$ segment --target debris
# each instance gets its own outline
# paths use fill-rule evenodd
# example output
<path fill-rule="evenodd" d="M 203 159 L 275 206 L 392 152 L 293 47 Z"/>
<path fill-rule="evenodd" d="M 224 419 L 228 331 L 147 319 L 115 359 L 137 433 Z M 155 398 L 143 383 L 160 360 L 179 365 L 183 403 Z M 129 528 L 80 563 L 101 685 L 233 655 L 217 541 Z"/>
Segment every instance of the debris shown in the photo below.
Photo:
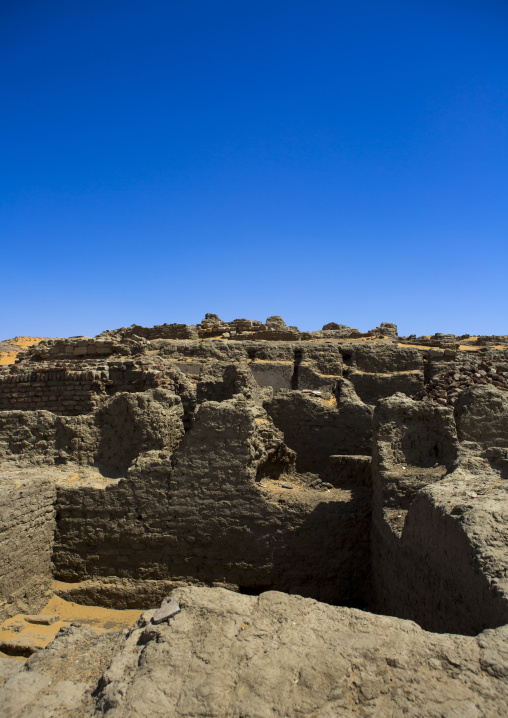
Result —
<path fill-rule="evenodd" d="M 153 615 L 151 620 L 153 624 L 157 625 L 170 618 L 181 611 L 180 607 L 176 601 L 170 601 L 162 605 Z"/>
<path fill-rule="evenodd" d="M 2 626 L 2 630 L 11 631 L 17 633 L 21 632 L 25 629 L 25 625 L 20 621 L 15 621 L 15 622 Z"/>
<path fill-rule="evenodd" d="M 59 614 L 53 614 L 26 615 L 24 617 L 25 621 L 32 624 L 49 625 L 53 624 L 59 620 Z"/>
<path fill-rule="evenodd" d="M 282 488 L 289 489 L 293 489 L 293 486 L 287 483 L 282 483 L 281 486 Z"/>

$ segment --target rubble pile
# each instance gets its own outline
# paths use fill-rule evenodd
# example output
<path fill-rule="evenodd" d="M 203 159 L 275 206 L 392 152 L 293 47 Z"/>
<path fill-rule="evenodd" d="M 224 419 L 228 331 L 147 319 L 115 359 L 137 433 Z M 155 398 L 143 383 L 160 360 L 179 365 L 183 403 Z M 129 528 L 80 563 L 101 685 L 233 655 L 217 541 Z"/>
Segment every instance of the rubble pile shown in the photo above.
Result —
<path fill-rule="evenodd" d="M 508 391 L 508 363 L 503 363 L 487 360 L 477 361 L 469 360 L 455 365 L 448 371 L 436 374 L 430 381 L 426 383 L 424 389 L 416 394 L 414 398 L 429 401 L 434 401 L 444 406 L 454 406 L 461 392 L 474 385 L 483 385 L 490 384 L 500 389 Z"/>

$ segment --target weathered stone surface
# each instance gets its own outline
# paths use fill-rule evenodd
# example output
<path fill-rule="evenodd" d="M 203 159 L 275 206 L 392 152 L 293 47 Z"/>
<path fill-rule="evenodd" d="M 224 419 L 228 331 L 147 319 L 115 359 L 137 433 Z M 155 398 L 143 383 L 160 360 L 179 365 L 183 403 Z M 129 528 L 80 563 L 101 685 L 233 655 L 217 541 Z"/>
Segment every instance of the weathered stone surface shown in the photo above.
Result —
<path fill-rule="evenodd" d="M 98 698 L 97 714 L 118 718 L 134 716 L 249 716 L 375 716 L 411 714 L 421 716 L 503 716 L 508 698 L 508 655 L 506 649 L 506 628 L 486 632 L 477 638 L 427 634 L 413 623 L 318 603 L 312 600 L 269 591 L 256 598 L 236 595 L 221 589 L 187 588 L 174 591 L 172 596 L 183 609 L 168 625 L 138 627 L 123 639 L 123 644 L 107 671 Z"/>
<path fill-rule="evenodd" d="M 96 464 L 105 475 L 119 476 L 124 474 L 138 455 L 153 450 L 166 450 L 170 452 L 177 448 L 184 435 L 183 418 L 183 407 L 180 397 L 164 389 L 156 389 L 141 393 L 121 393 L 114 396 L 96 414 L 96 423 L 99 427 L 100 439 L 97 449 Z"/>
<path fill-rule="evenodd" d="M 83 580 L 95 576 L 117 576 L 134 579 L 198 581 L 245 587 L 253 591 L 272 586 L 335 601 L 363 603 L 369 568 L 368 552 L 369 492 L 335 489 L 324 495 L 294 475 L 294 455 L 263 409 L 240 394 L 220 402 L 203 402 L 199 407 L 192 430 L 186 434 L 179 449 L 171 456 L 160 452 L 143 453 L 130 468 L 126 478 L 99 486 L 75 482 L 59 482 L 57 503 L 58 519 L 53 558 L 57 577 L 66 580 Z M 281 487 L 285 476 L 295 488 L 291 493 Z"/>
<path fill-rule="evenodd" d="M 120 646 L 121 634 L 112 632 L 99 636 L 89 627 L 71 627 L 61 629 L 55 640 L 43 650 L 33 654 L 24 665 L 14 661 L 19 666 L 19 670 L 6 672 L 3 685 L 0 684 L 0 703 L 2 716 L 6 718 L 82 718 L 93 714 L 95 705 L 92 693 L 96 690 L 100 677 L 109 664 L 114 653 Z M 3 669 L 0 664 L 0 677 Z"/>
<path fill-rule="evenodd" d="M 491 446 L 497 446 L 508 447 L 508 392 L 491 386 L 483 386 L 471 388 L 461 394 L 455 408 L 455 414 L 458 433 L 461 440 L 474 441 L 484 447 Z"/>
<path fill-rule="evenodd" d="M 498 626 L 508 622 L 508 596 L 506 547 L 508 543 L 508 528 L 506 520 L 508 505 L 507 483 L 496 469 L 472 447 L 459 447 L 451 410 L 397 395 L 379 403 L 374 416 L 372 564 L 373 568 L 374 605 L 379 611 L 413 619 L 430 630 L 474 634 L 487 627 Z"/>

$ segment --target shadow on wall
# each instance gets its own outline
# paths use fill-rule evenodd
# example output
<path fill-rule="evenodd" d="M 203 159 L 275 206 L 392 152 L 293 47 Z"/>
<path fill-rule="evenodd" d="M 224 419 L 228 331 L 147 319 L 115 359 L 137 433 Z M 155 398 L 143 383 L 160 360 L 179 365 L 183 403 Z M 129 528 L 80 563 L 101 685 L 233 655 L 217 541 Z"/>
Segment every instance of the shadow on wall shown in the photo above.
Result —
<path fill-rule="evenodd" d="M 372 423 L 372 409 L 359 400 L 349 382 L 341 378 L 338 383 L 336 405 L 329 405 L 323 402 L 319 398 L 296 391 L 281 391 L 272 400 L 265 402 L 264 406 L 275 424 L 283 433 L 285 443 L 297 453 L 296 465 L 297 471 L 323 473 L 327 468 L 330 455 L 345 454 L 370 455 L 371 451 Z"/>
<path fill-rule="evenodd" d="M 495 627 L 508 622 L 508 600 L 497 576 L 507 561 L 495 547 L 507 542 L 506 528 L 493 519 L 493 512 L 504 510 L 505 494 L 495 492 L 483 499 L 470 489 L 479 477 L 469 472 L 474 469 L 483 477 L 492 469 L 479 444 L 470 444 L 468 455 L 465 445 L 459 447 L 453 411 L 430 402 L 416 402 L 400 394 L 378 402 L 374 415 L 372 554 L 374 607 L 377 612 L 414 620 L 427 630 L 475 635 L 487 627 Z"/>

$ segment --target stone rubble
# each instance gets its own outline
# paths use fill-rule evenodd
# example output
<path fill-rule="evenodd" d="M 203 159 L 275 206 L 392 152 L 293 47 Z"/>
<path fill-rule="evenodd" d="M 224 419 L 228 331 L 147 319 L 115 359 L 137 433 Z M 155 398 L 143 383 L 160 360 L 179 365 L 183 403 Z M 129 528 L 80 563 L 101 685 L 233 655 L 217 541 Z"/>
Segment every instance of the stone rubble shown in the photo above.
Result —
<path fill-rule="evenodd" d="M 424 389 L 416 394 L 415 398 L 435 402 L 444 406 L 451 406 L 455 405 L 461 392 L 475 385 L 491 385 L 503 391 L 508 391 L 508 361 L 497 362 L 493 360 L 476 360 L 470 359 L 464 362 L 455 362 L 452 368 L 445 372 L 436 373 L 425 385 Z"/>

